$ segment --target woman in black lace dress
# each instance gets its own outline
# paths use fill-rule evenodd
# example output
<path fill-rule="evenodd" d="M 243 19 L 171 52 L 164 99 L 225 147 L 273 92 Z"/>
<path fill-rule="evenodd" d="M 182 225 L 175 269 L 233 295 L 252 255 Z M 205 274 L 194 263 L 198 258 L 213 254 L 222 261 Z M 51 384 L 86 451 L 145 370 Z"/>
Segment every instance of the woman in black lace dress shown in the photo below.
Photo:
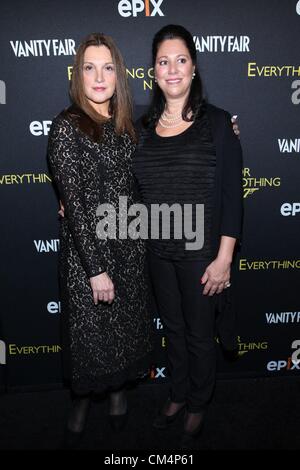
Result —
<path fill-rule="evenodd" d="M 115 239 L 101 239 L 97 236 L 96 229 L 99 218 L 96 214 L 99 204 L 108 203 L 118 210 L 119 196 L 126 196 L 128 205 L 134 204 L 134 188 L 131 168 L 133 152 L 135 148 L 135 134 L 131 118 L 131 101 L 126 79 L 126 72 L 121 55 L 110 37 L 99 34 L 91 34 L 80 46 L 75 59 L 71 88 L 72 106 L 58 115 L 53 121 L 49 138 L 49 161 L 65 212 L 61 222 L 60 276 L 63 312 L 63 355 L 65 376 L 70 383 L 74 398 L 73 405 L 68 422 L 68 430 L 79 433 L 83 430 L 92 392 L 110 391 L 110 415 L 116 417 L 125 416 L 127 410 L 126 397 L 123 392 L 124 383 L 144 374 L 149 367 L 149 355 L 151 351 L 151 320 L 148 305 L 147 283 L 145 277 L 145 266 L 144 245 L 142 240 L 122 239 L 117 234 Z"/>

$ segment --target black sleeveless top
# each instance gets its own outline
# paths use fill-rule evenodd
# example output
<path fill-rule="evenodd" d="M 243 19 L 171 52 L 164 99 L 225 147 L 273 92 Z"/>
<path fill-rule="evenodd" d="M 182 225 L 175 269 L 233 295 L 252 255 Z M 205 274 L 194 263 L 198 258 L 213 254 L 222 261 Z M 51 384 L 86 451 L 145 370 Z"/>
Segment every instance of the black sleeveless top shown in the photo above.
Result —
<path fill-rule="evenodd" d="M 150 251 L 163 258 L 174 260 L 209 260 L 213 258 L 211 238 L 212 221 L 214 206 L 215 173 L 216 165 L 216 150 L 214 145 L 208 116 L 205 112 L 187 129 L 178 135 L 169 137 L 160 137 L 154 129 L 143 129 L 140 134 L 139 141 L 133 161 L 133 171 L 137 181 L 142 203 L 147 206 L 149 219 L 147 246 Z M 164 214 L 164 225 L 155 205 L 165 204 L 174 207 L 175 212 L 169 211 L 170 231 L 168 236 L 168 211 L 163 210 Z M 204 205 L 204 219 L 201 207 L 196 205 Z"/>

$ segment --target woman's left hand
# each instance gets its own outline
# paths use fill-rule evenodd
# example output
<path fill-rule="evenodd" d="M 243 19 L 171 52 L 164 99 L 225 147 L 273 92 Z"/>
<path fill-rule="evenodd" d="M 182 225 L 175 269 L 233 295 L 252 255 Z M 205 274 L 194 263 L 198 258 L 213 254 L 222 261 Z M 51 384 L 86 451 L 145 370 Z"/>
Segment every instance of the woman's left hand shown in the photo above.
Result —
<path fill-rule="evenodd" d="M 235 134 L 239 139 L 240 137 L 240 132 L 237 119 L 237 117 L 239 116 L 235 115 L 231 117 L 231 119 L 233 130 Z"/>
<path fill-rule="evenodd" d="M 203 294 L 211 296 L 216 293 L 218 294 L 222 292 L 224 288 L 229 287 L 228 285 L 230 280 L 230 269 L 231 263 L 220 258 L 216 258 L 215 260 L 208 265 L 206 269 L 204 274 L 201 279 L 201 285 L 205 284 Z"/>

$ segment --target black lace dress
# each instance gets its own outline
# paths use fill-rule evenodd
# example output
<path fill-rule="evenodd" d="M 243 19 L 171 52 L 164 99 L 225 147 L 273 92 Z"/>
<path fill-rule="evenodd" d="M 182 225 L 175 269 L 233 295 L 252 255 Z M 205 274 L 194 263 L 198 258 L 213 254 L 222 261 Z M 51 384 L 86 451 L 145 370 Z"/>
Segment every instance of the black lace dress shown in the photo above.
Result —
<path fill-rule="evenodd" d="M 97 130 L 90 118 L 77 108 L 73 107 L 54 118 L 49 138 L 48 156 L 52 172 L 65 208 L 65 217 L 61 220 L 60 241 L 60 272 L 62 304 L 62 340 L 65 378 L 70 381 L 72 389 L 77 393 L 98 392 L 117 387 L 146 373 L 149 368 L 152 345 L 152 321 L 149 308 L 148 285 L 145 267 L 145 249 L 143 240 L 119 239 L 117 234 L 116 239 L 100 240 L 96 234 L 96 226 L 99 219 L 96 215 L 97 206 L 102 203 L 111 203 L 117 210 L 120 196 L 127 196 L 128 207 L 135 202 L 132 169 L 132 157 L 135 147 L 130 137 L 126 134 L 120 136 L 116 135 L 113 122 L 109 121 L 105 124 L 101 138 L 97 137 Z M 115 300 L 111 305 L 101 302 L 96 306 L 93 301 L 89 278 L 106 271 L 115 285 Z"/>

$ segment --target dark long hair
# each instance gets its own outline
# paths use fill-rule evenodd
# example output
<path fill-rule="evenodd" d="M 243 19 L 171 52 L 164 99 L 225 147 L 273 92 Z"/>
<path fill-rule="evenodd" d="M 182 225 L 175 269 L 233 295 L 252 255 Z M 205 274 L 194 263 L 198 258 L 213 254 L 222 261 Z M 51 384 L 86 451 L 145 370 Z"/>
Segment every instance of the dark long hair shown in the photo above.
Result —
<path fill-rule="evenodd" d="M 203 91 L 201 78 L 197 66 L 197 54 L 195 45 L 191 33 L 182 26 L 170 24 L 160 29 L 154 36 L 152 44 L 152 64 L 154 69 L 159 47 L 163 41 L 170 39 L 179 39 L 183 41 L 188 50 L 195 68 L 195 75 L 192 81 L 188 97 L 182 112 L 182 118 L 186 121 L 192 121 L 198 116 L 203 102 Z M 164 110 L 166 101 L 163 93 L 157 84 L 154 81 L 152 99 L 148 112 L 142 121 L 146 127 L 156 125 L 161 115 Z M 192 113 L 191 117 L 187 117 L 190 112 Z"/>
<path fill-rule="evenodd" d="M 72 75 L 70 93 L 72 101 L 82 110 L 95 122 L 100 125 L 104 123 L 107 119 L 99 114 L 89 103 L 84 93 L 83 78 L 83 64 L 85 51 L 90 46 L 106 46 L 110 51 L 116 72 L 116 89 L 114 94 L 110 101 L 109 112 L 114 118 L 116 129 L 116 133 L 120 135 L 124 132 L 128 132 L 131 137 L 135 138 L 135 133 L 132 122 L 132 100 L 127 80 L 126 70 L 122 56 L 119 50 L 111 37 L 100 33 L 92 33 L 80 44 L 75 57 Z"/>

